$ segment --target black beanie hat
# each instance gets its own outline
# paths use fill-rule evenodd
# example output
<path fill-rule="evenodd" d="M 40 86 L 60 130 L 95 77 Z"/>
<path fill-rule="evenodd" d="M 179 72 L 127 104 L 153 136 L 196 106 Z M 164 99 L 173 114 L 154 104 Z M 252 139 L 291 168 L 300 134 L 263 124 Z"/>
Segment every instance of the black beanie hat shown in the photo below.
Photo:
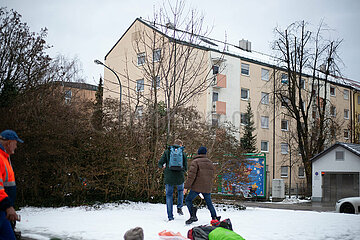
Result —
<path fill-rule="evenodd" d="M 207 151 L 206 147 L 202 146 L 198 149 L 198 153 L 199 155 L 202 154 L 206 154 L 207 152 Z"/>

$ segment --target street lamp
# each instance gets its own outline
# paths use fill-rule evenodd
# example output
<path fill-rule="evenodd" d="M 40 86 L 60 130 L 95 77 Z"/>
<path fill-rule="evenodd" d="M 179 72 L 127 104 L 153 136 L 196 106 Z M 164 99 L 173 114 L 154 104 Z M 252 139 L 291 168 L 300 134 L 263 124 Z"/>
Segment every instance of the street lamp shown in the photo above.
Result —
<path fill-rule="evenodd" d="M 122 87 L 120 79 L 116 72 L 112 69 L 99 60 L 95 59 L 97 60 L 94 60 L 94 63 L 100 65 L 102 65 L 113 73 L 116 77 L 119 83 L 120 88 L 119 103 L 119 121 L 120 123 L 121 115 L 121 108 L 122 92 Z"/>

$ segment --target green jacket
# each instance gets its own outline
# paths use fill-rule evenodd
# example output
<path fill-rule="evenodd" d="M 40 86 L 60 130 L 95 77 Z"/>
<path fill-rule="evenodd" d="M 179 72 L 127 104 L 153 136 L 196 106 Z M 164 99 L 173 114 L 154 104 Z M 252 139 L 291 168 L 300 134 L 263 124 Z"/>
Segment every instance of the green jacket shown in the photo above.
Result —
<path fill-rule="evenodd" d="M 158 163 L 158 168 L 163 168 L 163 167 L 165 163 L 164 176 L 164 182 L 165 184 L 174 185 L 178 185 L 183 184 L 185 180 L 184 175 L 184 174 L 187 170 L 187 157 L 185 151 L 183 154 L 183 170 L 181 171 L 174 171 L 169 169 L 170 149 L 170 145 L 164 152 Z M 180 147 L 177 145 L 172 145 L 175 147 Z"/>

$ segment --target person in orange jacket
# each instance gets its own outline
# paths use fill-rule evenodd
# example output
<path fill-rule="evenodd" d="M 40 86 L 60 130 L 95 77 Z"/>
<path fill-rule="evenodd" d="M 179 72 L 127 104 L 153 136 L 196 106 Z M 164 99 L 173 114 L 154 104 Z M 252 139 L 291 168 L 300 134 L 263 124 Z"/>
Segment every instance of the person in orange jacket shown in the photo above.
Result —
<path fill-rule="evenodd" d="M 11 223 L 20 220 L 14 208 L 14 203 L 16 196 L 16 188 L 14 171 L 13 171 L 10 159 L 10 155 L 14 154 L 18 142 L 23 143 L 14 130 L 5 130 L 0 133 L 0 239 L 15 239 L 15 235 Z"/>

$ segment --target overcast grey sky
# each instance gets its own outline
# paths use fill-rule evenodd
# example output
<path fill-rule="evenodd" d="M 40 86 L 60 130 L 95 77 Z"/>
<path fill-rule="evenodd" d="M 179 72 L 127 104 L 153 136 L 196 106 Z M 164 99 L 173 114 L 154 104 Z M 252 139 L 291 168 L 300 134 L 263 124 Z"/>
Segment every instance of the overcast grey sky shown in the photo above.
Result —
<path fill-rule="evenodd" d="M 313 24 L 315 28 L 322 20 L 334 30 L 332 37 L 338 39 L 343 39 L 340 55 L 344 63 L 342 70 L 344 76 L 355 80 L 360 81 L 360 49 L 359 45 L 360 35 L 360 0 L 354 0 L 232 0 L 188 0 L 188 5 L 197 8 L 199 12 L 204 13 L 207 25 L 214 27 L 209 37 L 223 40 L 226 32 L 228 43 L 237 44 L 240 39 L 246 39 L 252 41 L 252 49 L 262 52 L 271 54 L 271 43 L 275 37 L 273 31 L 276 26 L 285 28 L 294 21 L 304 20 Z M 47 42 L 54 47 L 48 52 L 52 57 L 59 53 L 71 58 L 76 57 L 80 59 L 83 69 L 83 74 L 86 78 L 88 83 L 97 84 L 100 74 L 103 75 L 103 68 L 93 63 L 94 59 L 103 60 L 107 53 L 137 17 L 150 18 L 154 9 L 160 6 L 163 0 L 140 0 L 134 1 L 122 0 L 11 0 L 0 0 L 0 6 L 15 10 L 23 16 L 22 20 L 30 26 L 31 31 L 38 32 L 42 28 L 48 28 Z"/>

